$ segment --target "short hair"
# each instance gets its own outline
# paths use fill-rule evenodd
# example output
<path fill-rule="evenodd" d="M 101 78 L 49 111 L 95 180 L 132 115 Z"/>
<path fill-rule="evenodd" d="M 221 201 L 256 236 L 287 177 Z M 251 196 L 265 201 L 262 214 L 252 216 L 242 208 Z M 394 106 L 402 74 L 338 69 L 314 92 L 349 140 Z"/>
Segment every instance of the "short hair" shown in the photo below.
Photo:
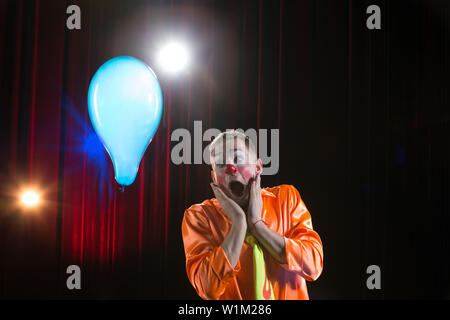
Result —
<path fill-rule="evenodd" d="M 251 158 L 251 154 L 255 156 L 255 160 L 258 158 L 257 155 L 256 149 L 253 142 L 250 137 L 243 133 L 243 132 L 233 129 L 226 131 L 222 132 L 213 139 L 209 146 L 210 157 L 212 161 L 212 159 L 214 155 L 214 151 L 217 145 L 218 144 L 228 140 L 229 139 L 233 139 L 234 142 L 235 139 L 240 139 L 244 140 L 245 144 Z"/>

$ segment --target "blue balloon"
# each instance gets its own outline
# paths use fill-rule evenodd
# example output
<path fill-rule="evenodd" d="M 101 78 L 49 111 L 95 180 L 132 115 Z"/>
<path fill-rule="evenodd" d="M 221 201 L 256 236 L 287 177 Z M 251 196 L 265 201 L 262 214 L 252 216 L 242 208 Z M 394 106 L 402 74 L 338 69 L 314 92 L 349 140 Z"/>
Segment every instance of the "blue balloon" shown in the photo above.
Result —
<path fill-rule="evenodd" d="M 94 128 L 103 143 L 113 162 L 116 180 L 120 185 L 129 186 L 135 179 L 141 159 L 147 147 L 151 141 L 159 125 L 162 114 L 162 92 L 156 76 L 150 67 L 136 58 L 125 56 L 113 58 L 102 65 L 97 71 L 91 81 L 88 94 L 88 103 L 89 115 Z"/>

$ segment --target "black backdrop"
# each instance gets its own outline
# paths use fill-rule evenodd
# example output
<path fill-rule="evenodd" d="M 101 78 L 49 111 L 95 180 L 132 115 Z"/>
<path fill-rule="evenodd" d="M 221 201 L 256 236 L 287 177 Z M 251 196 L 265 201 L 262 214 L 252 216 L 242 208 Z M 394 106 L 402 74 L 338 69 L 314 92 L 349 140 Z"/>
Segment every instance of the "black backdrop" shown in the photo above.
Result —
<path fill-rule="evenodd" d="M 175 165 L 170 162 L 170 133 L 177 128 L 193 129 L 193 121 L 202 121 L 203 128 L 280 129 L 280 169 L 276 176 L 263 176 L 262 185 L 292 184 L 298 187 L 324 244 L 324 270 L 322 276 L 308 287 L 312 299 L 335 299 L 448 298 L 449 292 L 449 75 L 449 8 L 446 1 L 324 1 L 45 1 L 1 0 L 0 13 L 1 109 L 2 181 L 1 226 L 1 294 L 3 298 L 131 298 L 198 299 L 187 279 L 181 235 L 181 221 L 185 207 L 213 196 L 209 186 L 209 168 L 205 165 Z M 165 117 L 143 159 L 137 179 L 123 194 L 117 191 L 109 158 L 93 134 L 87 112 L 86 96 L 90 78 L 104 61 L 118 55 L 132 55 L 148 63 L 159 75 L 165 95 Z M 194 64 L 189 73 L 171 79 L 158 70 L 153 51 L 172 34 L 187 40 L 193 52 Z M 30 183 L 45 188 L 45 205 L 31 215 L 14 206 L 17 189 Z M 79 263 L 83 273 L 82 291 L 70 291 L 65 288 L 66 266 Z M 82 12 L 82 30 L 66 30 L 66 7 L 77 3 Z M 381 267 L 382 289 L 370 291 L 366 288 L 366 267 L 373 264 Z M 366 8 L 373 3 L 381 7 L 382 30 L 366 29 Z"/>

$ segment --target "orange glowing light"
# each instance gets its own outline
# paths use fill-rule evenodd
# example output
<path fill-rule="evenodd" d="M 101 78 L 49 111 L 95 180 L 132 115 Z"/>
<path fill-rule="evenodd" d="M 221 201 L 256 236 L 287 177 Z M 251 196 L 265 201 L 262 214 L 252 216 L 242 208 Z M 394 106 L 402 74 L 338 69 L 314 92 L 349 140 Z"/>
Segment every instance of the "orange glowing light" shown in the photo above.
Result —
<path fill-rule="evenodd" d="M 38 204 L 40 199 L 39 194 L 35 191 L 27 191 L 23 193 L 21 199 L 22 204 L 27 207 L 34 207 Z"/>

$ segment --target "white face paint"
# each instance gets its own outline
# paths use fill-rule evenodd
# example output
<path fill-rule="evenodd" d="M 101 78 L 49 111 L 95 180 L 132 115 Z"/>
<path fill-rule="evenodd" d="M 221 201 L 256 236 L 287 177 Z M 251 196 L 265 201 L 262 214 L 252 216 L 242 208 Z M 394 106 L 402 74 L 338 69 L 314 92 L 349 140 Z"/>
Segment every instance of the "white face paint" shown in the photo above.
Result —
<path fill-rule="evenodd" d="M 234 156 L 234 164 L 237 166 L 241 166 L 246 164 L 250 164 L 247 162 L 249 162 L 246 156 L 246 152 L 242 150 L 236 150 Z"/>
<path fill-rule="evenodd" d="M 212 165 L 213 169 L 212 176 L 214 181 L 228 196 L 239 204 L 243 206 L 248 203 L 249 195 L 249 180 L 256 175 L 256 161 L 251 162 L 250 154 L 243 139 L 236 139 L 234 144 L 226 144 L 226 150 L 222 143 L 218 143 L 215 148 L 214 156 L 212 159 Z M 238 169 L 232 173 L 225 169 L 227 165 L 232 165 Z M 222 155 L 225 151 L 225 157 Z"/>

